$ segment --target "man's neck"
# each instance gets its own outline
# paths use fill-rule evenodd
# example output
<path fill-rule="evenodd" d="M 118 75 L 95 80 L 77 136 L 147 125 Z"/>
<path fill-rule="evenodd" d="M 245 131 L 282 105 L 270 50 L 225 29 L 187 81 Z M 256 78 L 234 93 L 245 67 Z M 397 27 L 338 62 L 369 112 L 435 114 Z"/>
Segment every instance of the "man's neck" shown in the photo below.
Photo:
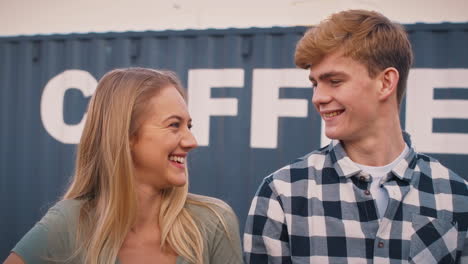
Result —
<path fill-rule="evenodd" d="M 345 141 L 341 141 L 347 154 L 350 158 L 353 161 L 360 164 L 370 166 L 384 166 L 390 163 L 399 156 L 405 147 L 405 143 L 399 123 L 399 119 L 392 121 L 392 125 L 380 128 L 375 132 L 361 139 Z"/>

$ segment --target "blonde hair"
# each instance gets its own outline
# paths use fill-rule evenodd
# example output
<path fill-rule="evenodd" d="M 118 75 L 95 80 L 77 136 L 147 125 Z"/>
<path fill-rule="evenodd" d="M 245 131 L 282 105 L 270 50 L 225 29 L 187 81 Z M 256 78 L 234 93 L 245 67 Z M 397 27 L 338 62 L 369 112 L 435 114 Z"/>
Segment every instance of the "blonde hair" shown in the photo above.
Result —
<path fill-rule="evenodd" d="M 410 43 L 406 32 L 402 26 L 392 22 L 387 18 L 381 14 L 373 11 L 361 10 L 347 10 L 332 15 L 315 27 L 309 29 L 299 41 L 296 48 L 295 57 L 295 64 L 299 67 L 306 69 L 315 64 L 319 63 L 325 56 L 338 50 L 343 50 L 343 56 L 351 57 L 366 66 L 370 77 L 373 78 L 380 72 L 389 67 L 395 67 L 398 71 L 400 77 L 397 88 L 397 101 L 400 106 L 406 88 L 406 84 L 408 75 L 413 59 L 413 55 Z"/>
<path fill-rule="evenodd" d="M 115 263 L 120 248 L 135 219 L 136 207 L 136 198 L 132 159 L 129 140 L 138 130 L 150 98 L 158 93 L 163 87 L 174 86 L 185 97 L 179 81 L 174 73 L 142 68 L 115 69 L 102 77 L 90 102 L 85 125 L 78 148 L 75 173 L 70 186 L 63 198 L 83 200 L 77 231 L 77 248 L 74 255 L 82 254 L 84 263 L 94 264 Z M 222 216 L 213 209 L 213 205 L 224 206 L 214 200 L 202 201 L 198 196 L 188 195 L 188 183 L 183 186 L 163 190 L 159 218 L 161 234 L 161 246 L 163 250 L 169 247 L 190 262 L 199 264 L 203 262 L 203 240 L 201 230 L 187 208 L 187 204 L 196 204 L 210 208 L 220 220 L 225 230 L 227 229 Z"/>

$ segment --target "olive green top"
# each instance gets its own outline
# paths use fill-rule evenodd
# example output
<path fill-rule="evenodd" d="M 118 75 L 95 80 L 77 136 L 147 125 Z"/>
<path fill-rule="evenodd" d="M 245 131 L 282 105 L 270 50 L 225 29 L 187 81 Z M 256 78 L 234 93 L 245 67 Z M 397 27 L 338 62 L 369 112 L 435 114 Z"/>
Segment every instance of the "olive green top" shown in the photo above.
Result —
<path fill-rule="evenodd" d="M 47 213 L 17 244 L 12 251 L 21 257 L 26 264 L 59 263 L 80 263 L 81 256 L 71 257 L 75 250 L 76 229 L 82 201 L 76 200 L 62 200 L 50 209 Z M 221 263 L 232 264 L 243 263 L 240 241 L 238 221 L 232 210 L 223 209 L 222 207 L 214 206 L 215 210 L 224 217 L 229 235 L 229 238 L 224 229 L 220 221 L 211 210 L 202 206 L 188 204 L 187 207 L 199 226 L 205 224 L 200 230 L 203 236 L 204 242 L 204 249 L 203 253 L 204 263 Z M 177 264 L 186 264 L 190 263 L 180 256 L 177 259 Z M 213 227 L 207 227 L 205 223 L 214 223 Z M 120 263 L 117 259 L 116 264 Z"/>

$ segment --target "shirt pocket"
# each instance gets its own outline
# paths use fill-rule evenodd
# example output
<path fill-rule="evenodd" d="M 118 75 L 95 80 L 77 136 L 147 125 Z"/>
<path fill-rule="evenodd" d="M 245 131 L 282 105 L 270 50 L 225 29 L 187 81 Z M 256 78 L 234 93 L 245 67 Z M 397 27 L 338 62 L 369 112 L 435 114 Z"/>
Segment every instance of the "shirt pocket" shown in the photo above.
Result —
<path fill-rule="evenodd" d="M 461 248 L 460 241 L 462 241 L 460 231 L 459 233 L 457 223 L 453 221 L 414 214 L 412 218 L 412 227 L 414 232 L 411 236 L 409 258 L 409 263 L 423 263 L 427 264 L 432 263 L 446 264 L 455 263 L 458 248 Z"/>

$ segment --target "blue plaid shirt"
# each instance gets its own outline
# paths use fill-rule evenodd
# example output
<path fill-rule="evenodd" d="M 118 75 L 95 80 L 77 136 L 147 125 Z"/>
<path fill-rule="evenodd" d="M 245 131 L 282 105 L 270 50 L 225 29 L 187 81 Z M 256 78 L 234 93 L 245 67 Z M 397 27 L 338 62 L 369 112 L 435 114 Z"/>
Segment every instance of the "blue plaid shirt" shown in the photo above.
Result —
<path fill-rule="evenodd" d="M 348 157 L 339 141 L 333 141 L 330 145 L 307 155 L 266 177 L 259 188 L 252 202 L 245 228 L 244 245 L 246 263 L 258 264 L 265 263 L 440 263 L 468 263 L 468 241 L 467 237 L 468 217 L 468 182 L 440 164 L 437 160 L 416 152 L 411 145 L 409 135 L 404 132 L 404 138 L 410 149 L 408 153 L 381 182 L 382 186 L 389 193 L 389 202 L 385 214 L 380 218 L 375 202 L 369 189 L 372 176 L 365 174 Z"/>

